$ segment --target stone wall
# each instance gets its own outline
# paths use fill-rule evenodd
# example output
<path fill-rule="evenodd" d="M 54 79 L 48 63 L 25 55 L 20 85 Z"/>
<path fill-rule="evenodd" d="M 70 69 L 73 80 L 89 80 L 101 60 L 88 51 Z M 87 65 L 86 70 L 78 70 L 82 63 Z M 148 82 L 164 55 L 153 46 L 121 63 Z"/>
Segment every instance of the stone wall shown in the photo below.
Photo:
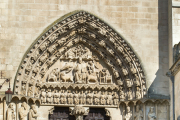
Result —
<path fill-rule="evenodd" d="M 166 78 L 165 74 L 168 69 L 168 41 L 167 8 L 167 0 L 160 0 L 158 1 L 154 0 L 150 1 L 138 0 L 134 1 L 134 0 L 129 1 L 123 0 L 66 0 L 68 1 L 60 0 L 16 0 L 1 0 L 0 7 L 1 18 L 0 19 L 0 63 L 0 68 L 3 72 L 5 77 L 11 77 L 11 86 L 13 86 L 13 83 L 16 72 L 24 54 L 33 42 L 45 29 L 48 26 L 56 20 L 64 15 L 76 10 L 84 10 L 89 12 L 97 16 L 103 20 L 111 26 L 127 40 L 139 57 L 145 70 L 147 79 L 147 87 L 151 89 L 149 89 L 149 93 L 150 97 L 158 97 L 153 95 L 159 94 L 169 96 L 168 78 Z M 8 84 L 6 83 L 1 90 L 6 90 Z"/>

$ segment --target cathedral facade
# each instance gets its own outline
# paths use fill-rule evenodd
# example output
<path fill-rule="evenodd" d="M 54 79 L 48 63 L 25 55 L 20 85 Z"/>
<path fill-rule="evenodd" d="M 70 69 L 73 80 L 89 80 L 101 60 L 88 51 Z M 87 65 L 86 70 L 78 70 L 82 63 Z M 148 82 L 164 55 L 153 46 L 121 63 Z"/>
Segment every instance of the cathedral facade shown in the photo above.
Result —
<path fill-rule="evenodd" d="M 168 120 L 173 119 L 173 103 L 169 78 L 166 75 L 172 62 L 170 57 L 171 51 L 169 44 L 170 39 L 168 19 L 168 0 L 151 2 L 142 0 L 133 1 L 119 0 L 110 1 L 106 0 L 91 1 L 72 0 L 67 1 L 59 0 L 36 0 L 32 1 L 28 0 L 12 0 L 0 3 L 2 5 L 1 32 L 2 47 L 0 56 L 1 62 L 1 77 L 2 85 L 0 99 L 1 110 L 0 115 L 0 120 L 97 120 Z M 4 93 L 10 85 L 13 94 L 10 102 L 6 102 L 7 98 Z M 5 79 L 10 79 L 9 83 Z"/>

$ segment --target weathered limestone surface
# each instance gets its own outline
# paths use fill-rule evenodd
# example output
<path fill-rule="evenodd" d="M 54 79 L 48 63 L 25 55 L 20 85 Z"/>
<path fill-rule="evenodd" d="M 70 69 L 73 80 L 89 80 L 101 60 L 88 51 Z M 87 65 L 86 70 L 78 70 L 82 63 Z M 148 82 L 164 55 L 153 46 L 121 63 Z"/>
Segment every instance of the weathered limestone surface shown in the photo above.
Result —
<path fill-rule="evenodd" d="M 157 0 L 149 1 L 139 0 L 135 1 L 99 0 L 95 1 L 87 0 L 83 1 L 79 0 L 72 0 L 67 1 L 55 0 L 37 0 L 33 1 L 29 0 L 1 0 L 0 7 L 1 14 L 0 23 L 1 29 L 0 27 L 1 37 L 0 42 L 2 43 L 0 48 L 0 57 L 1 65 L 0 69 L 3 70 L 5 77 L 12 77 L 11 86 L 13 86 L 13 81 L 18 67 L 22 58 L 26 51 L 33 42 L 43 31 L 46 27 L 62 16 L 70 12 L 77 10 L 84 10 L 89 12 L 99 17 L 105 21 L 117 31 L 122 34 L 134 49 L 137 54 L 141 60 L 143 66 L 146 72 L 147 78 L 148 79 L 147 86 L 150 94 L 159 94 L 167 96 L 169 95 L 168 86 L 168 78 L 165 77 L 165 74 L 168 68 L 168 52 L 166 48 L 168 47 L 167 32 L 167 0 L 158 1 L 162 3 L 159 5 Z M 8 84 L 5 84 L 1 90 L 6 90 Z M 160 9 L 158 12 L 158 8 Z"/>

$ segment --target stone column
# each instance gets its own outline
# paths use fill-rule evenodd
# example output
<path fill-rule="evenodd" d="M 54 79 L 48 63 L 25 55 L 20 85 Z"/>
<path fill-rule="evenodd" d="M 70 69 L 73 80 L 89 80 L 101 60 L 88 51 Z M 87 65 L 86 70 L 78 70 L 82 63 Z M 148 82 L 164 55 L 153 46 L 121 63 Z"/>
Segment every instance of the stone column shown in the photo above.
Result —
<path fill-rule="evenodd" d="M 3 99 L 3 120 L 6 120 L 6 99 Z"/>

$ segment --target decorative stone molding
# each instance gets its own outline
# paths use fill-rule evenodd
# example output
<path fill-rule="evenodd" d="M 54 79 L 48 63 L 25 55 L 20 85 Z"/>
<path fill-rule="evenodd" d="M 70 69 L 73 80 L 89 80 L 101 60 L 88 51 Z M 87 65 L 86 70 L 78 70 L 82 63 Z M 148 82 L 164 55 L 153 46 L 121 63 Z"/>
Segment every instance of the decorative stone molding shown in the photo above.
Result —
<path fill-rule="evenodd" d="M 74 106 L 76 107 L 71 107 L 69 108 L 71 113 L 70 114 L 70 115 L 74 115 L 76 118 L 76 120 L 83 120 L 83 115 L 87 115 L 89 111 L 89 108 L 86 107 L 85 109 L 83 106 Z"/>
<path fill-rule="evenodd" d="M 76 98 L 73 104 L 83 104 L 83 98 L 88 104 L 85 105 L 100 105 L 117 106 L 119 101 L 135 100 L 144 98 L 146 94 L 146 81 L 143 70 L 138 58 L 135 54 L 132 49 L 125 41 L 122 37 L 109 26 L 101 20 L 86 12 L 80 11 L 55 24 L 47 31 L 34 43 L 25 56 L 18 70 L 15 80 L 15 94 L 41 99 L 42 104 L 65 104 L 69 105 L 73 102 L 69 102 L 72 96 L 68 92 L 70 89 L 78 92 L 73 94 L 72 98 Z M 95 92 L 89 93 L 87 92 L 89 89 Z M 86 92 L 80 93 L 85 90 Z M 102 92 L 105 96 L 101 95 Z M 85 94 L 84 98 L 81 97 Z"/>

